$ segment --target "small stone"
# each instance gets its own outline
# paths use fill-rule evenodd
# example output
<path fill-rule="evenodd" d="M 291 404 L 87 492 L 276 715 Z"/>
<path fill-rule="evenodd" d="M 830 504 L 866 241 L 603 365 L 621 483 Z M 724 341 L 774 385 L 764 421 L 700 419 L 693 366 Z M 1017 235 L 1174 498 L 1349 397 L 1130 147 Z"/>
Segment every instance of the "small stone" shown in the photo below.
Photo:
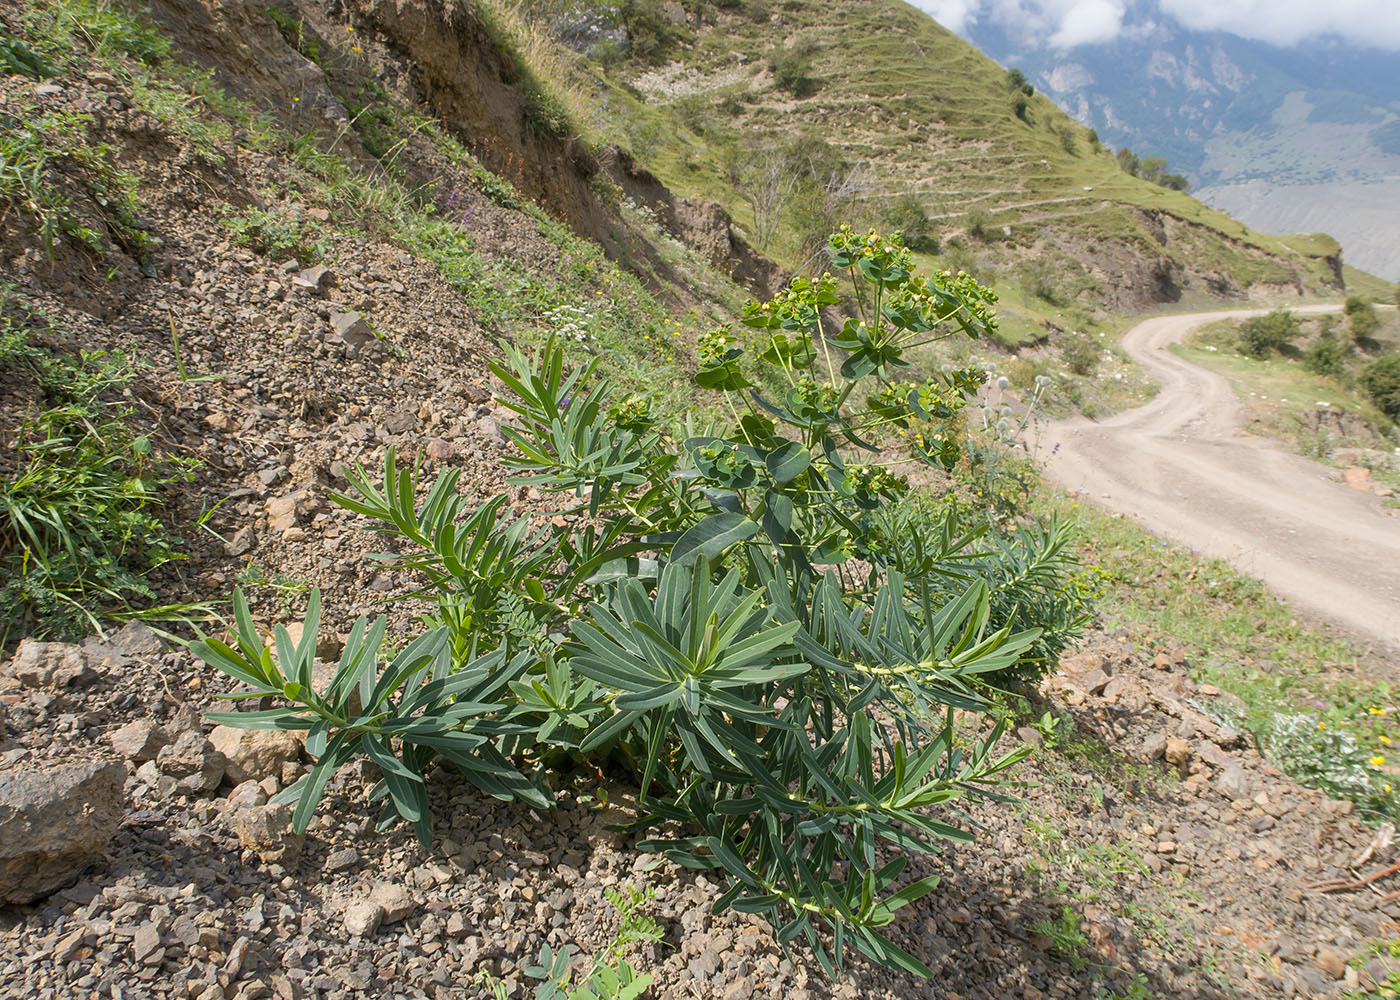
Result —
<path fill-rule="evenodd" d="M 259 781 L 268 776 L 280 776 L 282 767 L 286 762 L 299 759 L 301 745 L 295 733 L 284 730 L 263 730 L 218 726 L 209 735 L 210 742 L 226 759 L 225 771 L 231 782 Z"/>
<path fill-rule="evenodd" d="M 293 864 L 300 856 L 305 837 L 292 829 L 293 810 L 289 804 L 263 805 L 238 807 L 229 814 L 229 823 L 242 845 L 255 853 L 267 863 Z"/>
<path fill-rule="evenodd" d="M 394 883 L 381 883 L 371 892 L 370 899 L 383 910 L 383 923 L 394 923 L 402 920 L 413 912 L 416 906 L 411 895 L 404 886 Z"/>
<path fill-rule="evenodd" d="M 134 959 L 139 963 L 144 964 L 149 957 L 161 948 L 161 938 L 158 926 L 153 922 L 148 921 L 138 928 L 132 940 L 132 951 Z"/>
<path fill-rule="evenodd" d="M 1342 474 L 1343 481 L 1352 488 L 1363 491 L 1370 491 L 1372 484 L 1372 473 L 1370 469 L 1363 466 L 1358 466 L 1345 469 Z"/>
<path fill-rule="evenodd" d="M 1347 963 L 1345 958 L 1334 949 L 1323 947 L 1317 954 L 1315 960 L 1318 969 L 1333 980 L 1339 980 L 1344 976 L 1347 968 Z"/>
<path fill-rule="evenodd" d="M 156 759 L 157 767 L 162 774 L 175 779 L 174 793 L 192 795 L 208 792 L 218 787 L 224 776 L 226 764 L 225 758 L 201 732 L 190 730 L 180 734 L 174 743 L 161 749 Z"/>
<path fill-rule="evenodd" d="M 1153 733 L 1144 740 L 1142 750 L 1144 758 L 1148 760 L 1155 760 L 1160 758 L 1164 755 L 1167 743 L 1167 735 L 1160 733 Z"/>
<path fill-rule="evenodd" d="M 1110 681 L 1110 676 L 1101 668 L 1088 675 L 1080 682 L 1080 686 L 1091 695 L 1101 694 Z"/>
<path fill-rule="evenodd" d="M 1251 789 L 1249 781 L 1242 768 L 1236 763 L 1230 763 L 1216 777 L 1215 784 L 1218 791 L 1227 798 L 1236 801 L 1246 800 L 1250 797 Z"/>
<path fill-rule="evenodd" d="M 327 338 L 328 342 L 344 344 L 351 356 L 357 355 L 368 345 L 377 342 L 377 335 L 364 316 L 356 312 L 332 313 L 329 321 L 333 331 Z"/>
<path fill-rule="evenodd" d="M 1157 854 L 1168 855 L 1177 853 L 1178 845 L 1175 841 L 1165 840 L 1157 843 L 1155 850 Z"/>
<path fill-rule="evenodd" d="M 237 530 L 229 539 L 225 546 L 226 553 L 231 556 L 237 556 L 245 554 L 253 548 L 256 542 L 252 526 L 246 526 Z"/>
<path fill-rule="evenodd" d="M 108 735 L 108 740 L 115 751 L 125 758 L 140 763 L 154 760 L 162 748 L 169 744 L 170 739 L 164 728 L 149 719 L 138 719 L 118 729 Z"/>
<path fill-rule="evenodd" d="M 228 958 L 222 970 L 223 974 L 231 980 L 237 980 L 242 974 L 248 962 L 251 942 L 248 937 L 240 936 L 230 950 Z"/>
<path fill-rule="evenodd" d="M 1176 737 L 1169 737 L 1166 742 L 1164 752 L 1165 759 L 1171 764 L 1179 767 L 1184 766 L 1189 762 L 1192 756 L 1192 746 L 1187 740 Z"/>
<path fill-rule="evenodd" d="M 117 761 L 91 761 L 73 764 L 26 766 L 23 770 L 0 771 L 0 902 L 30 903 L 72 882 L 90 865 L 101 859 L 109 841 L 116 832 L 124 812 L 123 788 L 126 777 L 125 765 Z"/>
<path fill-rule="evenodd" d="M 85 656 L 79 646 L 62 643 L 40 642 L 25 638 L 20 644 L 4 672 L 29 688 L 51 687 L 58 688 L 86 686 L 96 680 L 98 675 L 87 664 Z"/>
<path fill-rule="evenodd" d="M 360 937 L 372 936 L 378 929 L 385 916 L 383 908 L 372 899 L 355 900 L 347 905 L 343 913 L 343 919 L 346 929 L 353 935 Z"/>
<path fill-rule="evenodd" d="M 297 491 L 288 495 L 267 500 L 268 530 L 280 535 L 297 526 L 301 506 L 306 498 L 305 491 Z"/>
<path fill-rule="evenodd" d="M 328 268 L 322 265 L 315 265 L 299 272 L 292 277 L 291 282 L 294 288 L 309 290 L 318 294 L 322 292 L 335 281 L 335 276 Z"/>
<path fill-rule="evenodd" d="M 334 873 L 348 870 L 354 868 L 359 862 L 358 852 L 353 848 L 346 848 L 332 852 L 328 857 L 325 864 L 325 870 Z"/>
<path fill-rule="evenodd" d="M 1195 754 L 1203 761 L 1218 770 L 1226 768 L 1234 763 L 1234 759 L 1210 740 L 1201 740 L 1196 743 Z"/>
<path fill-rule="evenodd" d="M 265 804 L 270 797 L 258 781 L 246 780 L 237 785 L 229 796 L 228 801 L 231 806 L 243 808 L 252 808 Z"/>

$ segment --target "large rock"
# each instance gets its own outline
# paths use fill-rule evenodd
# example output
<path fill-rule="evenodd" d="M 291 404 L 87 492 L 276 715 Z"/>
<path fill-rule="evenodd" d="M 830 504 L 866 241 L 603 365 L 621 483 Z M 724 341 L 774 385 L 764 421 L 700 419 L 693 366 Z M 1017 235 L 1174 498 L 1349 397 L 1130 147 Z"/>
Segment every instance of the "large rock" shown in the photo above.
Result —
<path fill-rule="evenodd" d="M 81 648 L 75 645 L 37 641 L 24 639 L 4 671 L 29 688 L 49 687 L 60 688 L 86 685 L 97 679 L 96 673 L 89 668 Z"/>
<path fill-rule="evenodd" d="M 148 719 L 137 719 L 108 734 L 108 740 L 115 751 L 125 758 L 132 760 L 139 764 L 156 759 L 160 751 L 171 742 L 169 735 L 163 727 Z"/>
<path fill-rule="evenodd" d="M 218 787 L 225 775 L 226 759 L 203 734 L 195 730 L 182 732 L 174 743 L 163 748 L 159 753 L 155 762 L 160 773 L 176 780 L 172 791 L 176 794 L 194 795 L 211 791 Z"/>
<path fill-rule="evenodd" d="M 304 835 L 296 833 L 292 828 L 293 810 L 289 804 L 258 804 L 251 800 L 235 802 L 228 816 L 230 826 L 242 845 L 269 863 L 293 864 L 299 859 L 304 843 Z"/>
<path fill-rule="evenodd" d="M 279 730 L 257 730 L 218 726 L 210 733 L 209 738 L 215 749 L 226 758 L 225 773 L 229 780 L 236 784 L 249 780 L 258 781 L 268 777 L 280 777 L 285 762 L 298 760 L 301 743 L 294 732 Z"/>
<path fill-rule="evenodd" d="M 95 761 L 39 767 L 27 763 L 23 769 L 0 772 L 0 902 L 31 903 L 74 881 L 83 870 L 98 860 L 120 824 L 124 811 L 123 788 L 126 777 L 125 765 L 117 761 Z"/>
<path fill-rule="evenodd" d="M 353 357 L 369 346 L 377 343 L 377 335 L 364 316 L 356 312 L 332 312 L 330 319 L 331 332 L 325 337 L 329 343 L 345 345 L 348 354 Z"/>

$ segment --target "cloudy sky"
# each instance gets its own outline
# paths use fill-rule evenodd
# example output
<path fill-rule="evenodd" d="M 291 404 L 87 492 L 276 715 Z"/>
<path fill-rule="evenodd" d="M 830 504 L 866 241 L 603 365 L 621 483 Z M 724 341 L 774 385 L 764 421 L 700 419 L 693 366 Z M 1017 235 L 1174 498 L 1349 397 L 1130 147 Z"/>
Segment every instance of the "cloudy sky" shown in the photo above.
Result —
<path fill-rule="evenodd" d="M 1286 47 L 1324 37 L 1339 37 L 1349 42 L 1400 52 L 1400 0 L 1141 0 L 1135 4 L 1125 0 L 909 0 L 951 30 L 965 34 L 973 25 L 990 21 L 1000 23 L 1012 37 L 1024 43 L 1043 39 L 1046 46 L 1062 48 L 1107 41 L 1165 16 L 1187 27 L 1199 30 L 1220 30 Z"/>

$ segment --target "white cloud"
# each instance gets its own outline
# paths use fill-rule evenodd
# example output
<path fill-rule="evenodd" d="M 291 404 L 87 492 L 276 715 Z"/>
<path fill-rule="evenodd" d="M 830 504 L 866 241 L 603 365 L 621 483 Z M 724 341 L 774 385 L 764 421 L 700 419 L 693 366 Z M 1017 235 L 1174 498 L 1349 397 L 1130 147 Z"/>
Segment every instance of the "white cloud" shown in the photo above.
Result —
<path fill-rule="evenodd" d="M 1062 13 L 1058 20 L 1058 27 L 1049 40 L 1051 45 L 1058 48 L 1070 48 L 1077 45 L 1109 41 L 1121 31 L 1124 12 L 1122 6 L 1114 0 L 1081 0 Z"/>
<path fill-rule="evenodd" d="M 1400 4 L 1392 0 L 1332 0 L 1322 3 L 1317 0 L 1161 0 L 1162 9 L 1188 27 L 1200 30 L 1220 30 L 1281 45 L 1291 45 L 1324 35 L 1337 35 L 1353 43 L 1400 50 Z"/>
<path fill-rule="evenodd" d="M 975 19 L 971 16 L 979 4 L 979 0 L 919 0 L 913 4 L 928 13 L 940 24 L 954 33 L 963 34 Z"/>
<path fill-rule="evenodd" d="M 1286 47 L 1330 36 L 1361 45 L 1400 51 L 1400 0 L 1164 0 L 1132 2 L 1132 14 L 1125 14 L 1125 0 L 910 0 L 951 30 L 964 34 L 973 25 L 987 20 L 997 24 L 1014 40 L 1024 45 L 1046 45 L 1062 49 L 1112 40 L 1121 32 L 1135 33 L 1163 14 L 1187 27 L 1198 30 L 1220 30 Z"/>

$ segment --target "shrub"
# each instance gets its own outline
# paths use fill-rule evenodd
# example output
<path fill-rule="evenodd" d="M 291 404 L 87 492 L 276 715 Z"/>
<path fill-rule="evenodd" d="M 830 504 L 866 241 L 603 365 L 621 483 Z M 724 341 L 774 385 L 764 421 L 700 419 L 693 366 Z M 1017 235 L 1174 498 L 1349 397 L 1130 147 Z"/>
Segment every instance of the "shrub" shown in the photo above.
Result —
<path fill-rule="evenodd" d="M 810 75 L 814 58 L 814 47 L 807 43 L 799 43 L 791 47 L 777 52 L 770 60 L 769 67 L 772 72 L 775 86 L 797 97 L 809 96 L 816 91 L 816 80 Z"/>
<path fill-rule="evenodd" d="M 1400 354 L 1389 353 L 1370 362 L 1361 373 L 1359 382 L 1373 403 L 1392 421 L 1400 422 Z"/>
<path fill-rule="evenodd" d="M 1379 325 L 1379 321 L 1373 305 L 1364 299 L 1352 295 L 1345 300 L 1344 309 L 1353 338 L 1358 339 L 1368 338 L 1375 332 Z"/>
<path fill-rule="evenodd" d="M 1021 269 L 1020 280 L 1024 288 L 1034 296 L 1051 304 L 1060 304 L 1061 297 L 1057 284 L 1060 275 L 1054 263 L 1045 257 L 1037 257 L 1027 262 Z"/>
<path fill-rule="evenodd" d="M 1101 359 L 1101 349 L 1096 341 L 1082 334 L 1074 333 L 1065 338 L 1061 345 L 1061 353 L 1066 364 L 1073 373 L 1084 377 L 1092 376 L 1096 371 Z"/>
<path fill-rule="evenodd" d="M 885 222 L 888 228 L 902 233 L 905 245 L 916 252 L 935 254 L 939 253 L 939 243 L 921 199 L 912 192 L 907 192 L 896 198 L 886 213 Z"/>
<path fill-rule="evenodd" d="M 624 0 L 617 6 L 617 20 L 626 32 L 628 41 L 628 52 L 634 60 L 647 64 L 658 64 L 666 59 L 679 39 L 678 29 L 667 17 L 662 0 Z"/>
<path fill-rule="evenodd" d="M 1015 117 L 1023 121 L 1028 121 L 1028 112 L 1030 104 L 1029 98 L 1025 94 L 1018 93 L 1013 95 L 1011 102 L 1011 108 Z"/>
<path fill-rule="evenodd" d="M 1278 309 L 1266 315 L 1251 318 L 1241 324 L 1239 338 L 1241 352 L 1251 357 L 1261 359 L 1267 357 L 1271 351 L 1288 348 L 1299 331 L 1297 320 L 1291 312 L 1285 309 Z"/>
<path fill-rule="evenodd" d="M 979 206 L 971 207 L 964 217 L 964 225 L 968 234 L 980 239 L 988 238 L 990 231 L 991 217 L 990 213 L 985 207 Z"/>
<path fill-rule="evenodd" d="M 416 475 L 388 453 L 381 483 L 358 469 L 340 502 L 395 538 L 396 564 L 423 574 L 425 596 L 437 599 L 426 633 L 385 652 L 386 620 L 355 624 L 333 679 L 320 691 L 310 683 L 320 598 L 313 598 L 299 643 L 280 627 L 269 650 L 236 594 L 234 643 L 197 642 L 198 654 L 247 686 L 238 696 L 276 698 L 275 708 L 217 716 L 222 724 L 304 730 L 315 766 L 278 800 L 296 803 L 294 826 L 305 829 L 331 773 L 360 755 L 380 768 L 381 823 L 404 818 L 429 842 L 426 770 L 442 756 L 490 795 L 548 806 L 549 790 L 585 760 L 631 769 L 638 787 L 640 848 L 716 874 L 728 884 L 716 904 L 766 916 L 784 946 L 802 938 L 830 974 L 851 945 L 881 964 L 929 976 L 928 968 L 885 936 L 897 910 L 934 890 L 934 878 L 897 887 L 905 858 L 881 859 L 876 850 L 932 850 L 935 839 L 969 840 L 969 832 L 927 808 L 991 793 L 1027 748 L 996 751 L 1006 723 L 979 725 L 995 679 L 1043 674 L 1083 619 L 1061 525 L 994 538 L 946 504 L 934 515 L 899 503 L 909 486 L 885 466 L 864 460 L 872 434 L 897 438 L 902 459 L 949 470 L 959 461 L 958 414 L 986 375 L 968 368 L 916 383 L 902 379 L 908 348 L 958 332 L 977 338 L 995 330 L 991 293 L 966 276 L 915 277 L 906 247 L 844 228 L 828 244 L 830 260 L 865 292 L 840 330 L 826 330 L 822 312 L 840 303 L 834 278 L 799 279 L 771 301 L 745 308 L 746 339 L 723 327 L 700 339 L 695 385 L 723 397 L 735 420 L 702 433 L 668 434 L 642 397 L 622 397 L 588 365 L 570 371 L 553 340 L 533 362 L 510 347 L 493 370 L 518 421 L 507 428 L 516 483 L 533 485 L 575 516 L 506 517 L 504 496 L 466 513 L 451 470 L 420 495 Z M 757 387 L 776 381 L 787 389 L 772 399 Z M 562 773 L 546 783 L 546 762 Z"/>
<path fill-rule="evenodd" d="M 1316 339 L 1306 353 L 1303 360 L 1305 368 L 1312 373 L 1328 377 L 1339 378 L 1345 375 L 1344 350 L 1340 341 L 1329 332 Z"/>

